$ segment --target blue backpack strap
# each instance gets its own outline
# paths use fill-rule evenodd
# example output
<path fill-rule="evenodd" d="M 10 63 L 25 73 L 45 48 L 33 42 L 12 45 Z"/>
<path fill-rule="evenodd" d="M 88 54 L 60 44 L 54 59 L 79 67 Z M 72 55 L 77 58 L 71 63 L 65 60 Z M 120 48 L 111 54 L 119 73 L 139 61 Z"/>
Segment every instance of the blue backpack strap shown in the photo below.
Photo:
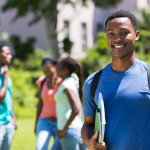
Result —
<path fill-rule="evenodd" d="M 91 85 L 91 94 L 93 101 L 95 104 L 96 105 L 95 101 L 94 100 L 95 94 L 98 84 L 100 78 L 102 73 L 103 69 L 99 71 L 94 75 Z"/>
<path fill-rule="evenodd" d="M 150 65 L 148 65 L 148 79 L 149 89 L 150 91 Z"/>

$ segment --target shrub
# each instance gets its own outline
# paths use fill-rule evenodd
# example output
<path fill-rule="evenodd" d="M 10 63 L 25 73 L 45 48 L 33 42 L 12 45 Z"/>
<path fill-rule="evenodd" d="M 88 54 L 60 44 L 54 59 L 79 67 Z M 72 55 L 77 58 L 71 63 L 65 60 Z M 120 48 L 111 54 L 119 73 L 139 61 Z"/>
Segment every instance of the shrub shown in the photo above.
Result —
<path fill-rule="evenodd" d="M 37 90 L 34 85 L 31 81 L 33 76 L 34 76 L 32 72 L 27 71 L 19 69 L 10 69 L 10 75 L 12 79 L 13 84 L 13 88 L 12 95 L 13 93 L 14 104 L 21 105 L 19 106 L 26 107 L 34 107 L 36 102 L 37 101 L 35 96 L 37 91 Z"/>

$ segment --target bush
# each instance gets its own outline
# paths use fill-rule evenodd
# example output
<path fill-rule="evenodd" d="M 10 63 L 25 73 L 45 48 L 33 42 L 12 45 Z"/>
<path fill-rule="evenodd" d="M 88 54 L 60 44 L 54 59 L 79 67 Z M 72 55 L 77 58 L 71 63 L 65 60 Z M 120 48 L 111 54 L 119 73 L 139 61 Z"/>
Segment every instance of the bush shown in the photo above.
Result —
<path fill-rule="evenodd" d="M 40 49 L 35 49 L 33 53 L 33 54 L 28 55 L 28 59 L 27 60 L 23 60 L 16 58 L 13 59 L 12 66 L 15 68 L 26 70 L 30 71 L 34 71 L 41 70 L 41 61 L 44 56 L 48 55 L 48 51 L 44 51 Z"/>
<path fill-rule="evenodd" d="M 35 107 L 36 102 L 37 100 L 35 96 L 37 91 L 37 90 L 34 85 L 31 81 L 34 76 L 32 72 L 27 71 L 19 69 L 10 69 L 10 75 L 12 79 L 13 84 L 13 88 L 12 95 L 13 93 L 14 104 L 16 104 L 22 107 Z"/>
<path fill-rule="evenodd" d="M 106 34 L 104 32 L 100 32 L 98 35 L 98 39 L 95 45 L 92 49 L 88 50 L 87 55 L 87 57 L 80 61 L 83 68 L 84 78 L 84 80 L 92 73 L 96 71 L 100 70 L 106 66 L 111 60 L 111 52 L 108 47 L 107 45 L 106 38 Z"/>
<path fill-rule="evenodd" d="M 106 37 L 106 33 L 104 32 L 99 32 L 98 35 L 98 39 L 94 47 L 94 51 L 95 49 L 99 54 L 104 55 L 110 56 L 111 54 L 111 52 L 108 47 Z"/>
<path fill-rule="evenodd" d="M 33 108 L 27 107 L 21 107 L 21 106 L 16 104 L 15 106 L 14 104 L 14 109 L 17 120 L 19 118 L 35 118 L 36 113 L 36 109 L 34 106 Z"/>
<path fill-rule="evenodd" d="M 150 38 L 150 32 L 146 30 L 140 30 L 140 37 L 138 41 L 136 43 L 136 52 L 138 52 L 142 54 L 142 53 L 145 54 L 149 53 L 150 51 L 150 42 L 149 44 Z"/>
<path fill-rule="evenodd" d="M 15 53 L 15 57 L 21 60 L 26 60 L 29 54 L 32 54 L 34 50 L 34 46 L 33 46 L 36 41 L 37 40 L 33 37 L 28 38 L 26 41 L 22 41 L 19 35 L 13 35 L 10 37 L 10 41 L 14 48 Z"/>
<path fill-rule="evenodd" d="M 71 49 L 73 45 L 73 42 L 68 38 L 70 37 L 68 37 L 64 38 L 65 39 L 61 42 L 63 43 L 63 48 L 64 52 L 68 53 L 69 55 L 71 53 Z"/>

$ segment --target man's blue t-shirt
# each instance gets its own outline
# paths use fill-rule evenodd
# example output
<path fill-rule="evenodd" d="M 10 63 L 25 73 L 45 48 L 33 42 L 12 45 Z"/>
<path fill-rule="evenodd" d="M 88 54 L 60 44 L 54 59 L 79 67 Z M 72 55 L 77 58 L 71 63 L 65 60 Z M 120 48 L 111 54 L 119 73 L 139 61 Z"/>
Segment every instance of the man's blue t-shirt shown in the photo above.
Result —
<path fill-rule="evenodd" d="M 11 121 L 12 117 L 12 82 L 10 77 L 9 76 L 8 83 L 8 87 L 5 97 L 3 104 L 0 104 L 0 125 L 2 124 L 6 124 Z M 0 75 L 0 90 L 4 82 L 4 79 L 2 75 Z"/>
<path fill-rule="evenodd" d="M 104 102 L 106 119 L 105 134 L 104 140 L 106 144 L 108 150 L 150 150 L 150 92 L 148 83 L 147 68 L 148 64 L 144 62 L 137 59 L 135 64 L 128 69 L 127 71 L 123 72 L 114 72 L 111 68 L 109 64 L 105 67 L 103 71 L 100 79 L 98 85 L 95 95 L 95 101 L 97 105 L 99 92 L 101 92 L 103 97 Z M 84 108 L 83 111 L 85 116 L 95 117 L 95 113 L 96 109 L 94 103 L 92 102 L 92 98 L 90 93 L 91 83 L 95 73 L 92 73 L 87 79 L 84 86 L 83 99 L 83 104 Z"/>

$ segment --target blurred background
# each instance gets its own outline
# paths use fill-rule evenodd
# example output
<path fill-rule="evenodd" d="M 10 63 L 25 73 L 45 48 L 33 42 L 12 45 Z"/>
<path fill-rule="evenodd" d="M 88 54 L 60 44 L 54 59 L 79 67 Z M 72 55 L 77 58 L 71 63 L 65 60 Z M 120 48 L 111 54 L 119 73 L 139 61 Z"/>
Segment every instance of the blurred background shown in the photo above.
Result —
<path fill-rule="evenodd" d="M 140 39 L 136 44 L 136 57 L 149 63 L 150 65 L 150 0 L 104 0 L 55 0 L 51 1 L 43 0 L 0 0 L 0 41 L 7 40 L 11 42 L 14 57 L 9 72 L 13 82 L 13 97 L 18 128 L 15 133 L 14 139 L 12 145 L 11 150 L 31 150 L 35 149 L 35 140 L 34 127 L 36 110 L 37 98 L 36 96 L 37 88 L 35 84 L 36 79 L 43 74 L 41 70 L 41 59 L 48 54 L 58 58 L 69 55 L 77 59 L 84 69 L 84 81 L 88 75 L 95 71 L 102 69 L 105 65 L 111 61 L 111 53 L 107 47 L 104 22 L 108 15 L 112 12 L 119 9 L 123 9 L 131 11 L 137 18 L 140 26 Z M 50 144 L 51 146 L 53 139 Z"/>

